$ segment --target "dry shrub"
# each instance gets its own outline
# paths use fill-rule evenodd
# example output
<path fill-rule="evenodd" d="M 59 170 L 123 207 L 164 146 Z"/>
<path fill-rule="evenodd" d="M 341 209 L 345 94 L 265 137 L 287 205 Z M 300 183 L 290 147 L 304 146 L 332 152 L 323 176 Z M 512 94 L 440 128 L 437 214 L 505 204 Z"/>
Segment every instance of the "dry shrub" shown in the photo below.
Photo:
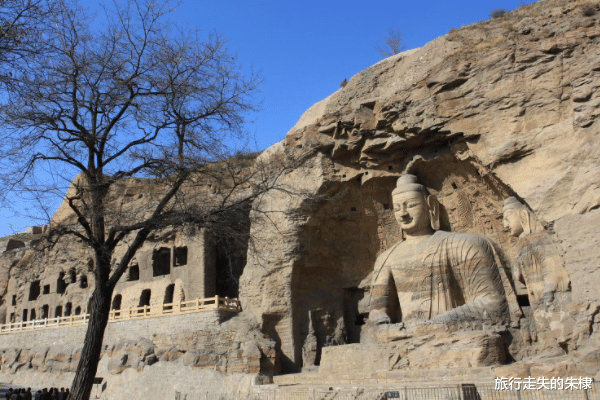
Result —
<path fill-rule="evenodd" d="M 491 18 L 496 18 L 501 17 L 507 13 L 507 12 L 505 9 L 501 8 L 502 9 L 497 9 L 491 12 L 490 15 Z"/>

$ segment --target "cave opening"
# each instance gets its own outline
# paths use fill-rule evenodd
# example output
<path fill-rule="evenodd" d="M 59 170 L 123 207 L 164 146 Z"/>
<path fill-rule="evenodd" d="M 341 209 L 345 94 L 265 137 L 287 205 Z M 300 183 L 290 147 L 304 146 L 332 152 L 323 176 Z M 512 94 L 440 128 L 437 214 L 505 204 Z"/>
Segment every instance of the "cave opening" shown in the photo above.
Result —
<path fill-rule="evenodd" d="M 60 272 L 59 276 L 57 279 L 57 293 L 59 294 L 63 294 L 65 293 L 67 284 L 66 283 L 64 279 L 65 275 L 65 273 L 64 272 Z"/>
<path fill-rule="evenodd" d="M 216 246 L 216 294 L 223 297 L 236 298 L 239 296 L 239 279 L 242 274 L 246 261 L 246 256 L 247 246 L 240 243 L 232 239 L 222 239 L 217 241 Z"/>
<path fill-rule="evenodd" d="M 166 287 L 165 292 L 163 304 L 169 304 L 173 303 L 174 294 L 175 284 L 171 284 Z"/>
<path fill-rule="evenodd" d="M 151 292 L 151 290 L 149 289 L 144 289 L 141 294 L 139 302 L 138 307 L 149 306 L 150 306 Z M 141 310 L 139 310 L 139 312 L 144 312 Z"/>
<path fill-rule="evenodd" d="M 41 285 L 39 280 L 33 282 L 32 283 L 31 281 L 28 300 L 31 301 L 35 300 L 39 297 L 41 288 Z"/>
<path fill-rule="evenodd" d="M 139 267 L 137 264 L 129 267 L 128 276 L 128 281 L 136 281 L 140 279 Z"/>
<path fill-rule="evenodd" d="M 170 274 L 171 256 L 171 249 L 166 247 L 161 247 L 153 251 L 152 258 L 153 277 L 162 276 Z"/>
<path fill-rule="evenodd" d="M 117 294 L 113 299 L 112 305 L 111 308 L 113 310 L 120 310 L 121 306 L 122 296 L 121 294 Z"/>
<path fill-rule="evenodd" d="M 187 246 L 183 246 L 181 247 L 175 247 L 174 250 L 174 265 L 175 267 L 187 265 L 188 254 L 188 250 Z"/>

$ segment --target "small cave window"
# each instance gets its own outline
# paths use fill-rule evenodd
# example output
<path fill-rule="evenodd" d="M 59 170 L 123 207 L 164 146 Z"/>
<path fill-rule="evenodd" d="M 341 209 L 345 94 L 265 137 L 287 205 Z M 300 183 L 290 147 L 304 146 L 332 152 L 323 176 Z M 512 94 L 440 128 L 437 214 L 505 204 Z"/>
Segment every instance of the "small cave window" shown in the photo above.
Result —
<path fill-rule="evenodd" d="M 64 294 L 66 289 L 67 284 L 64 279 L 65 275 L 64 272 L 61 272 L 57 280 L 57 293 L 60 294 Z"/>
<path fill-rule="evenodd" d="M 149 306 L 150 306 L 151 290 L 149 289 L 144 289 L 141 294 L 139 303 L 138 307 Z"/>
<path fill-rule="evenodd" d="M 30 314 L 30 320 L 35 320 L 36 318 L 36 313 L 35 309 L 31 309 Z"/>
<path fill-rule="evenodd" d="M 69 283 L 76 283 L 77 279 L 76 278 L 76 270 L 73 268 L 72 267 L 69 271 Z"/>
<path fill-rule="evenodd" d="M 162 247 L 153 251 L 152 259 L 153 277 L 166 275 L 170 274 L 171 254 L 171 248 Z"/>
<path fill-rule="evenodd" d="M 168 285 L 165 291 L 165 294 L 163 304 L 169 304 L 173 303 L 174 293 L 175 285 L 173 284 L 169 284 L 171 285 Z"/>
<path fill-rule="evenodd" d="M 356 207 L 351 207 L 351 211 L 354 212 L 358 211 L 357 210 Z"/>
<path fill-rule="evenodd" d="M 393 168 L 392 164 L 391 166 L 390 164 L 388 167 L 388 170 L 392 170 Z"/>
<path fill-rule="evenodd" d="M 530 307 L 530 303 L 529 296 L 526 294 L 522 295 L 517 295 L 517 301 L 520 307 Z"/>
<path fill-rule="evenodd" d="M 66 317 L 71 316 L 72 310 L 72 303 L 69 302 L 65 304 L 64 315 Z"/>
<path fill-rule="evenodd" d="M 13 295 L 12 298 L 12 306 L 16 306 L 17 305 L 16 300 L 17 296 L 15 295 Z"/>
<path fill-rule="evenodd" d="M 47 319 L 49 315 L 49 306 L 47 305 L 43 305 L 41 311 L 41 318 L 43 319 Z"/>
<path fill-rule="evenodd" d="M 43 288 L 43 294 L 49 294 L 50 292 L 50 285 L 44 285 Z"/>
<path fill-rule="evenodd" d="M 139 266 L 137 265 L 133 265 L 129 267 L 128 276 L 128 281 L 135 281 L 139 280 Z"/>
<path fill-rule="evenodd" d="M 62 305 L 61 307 L 60 305 L 55 308 L 55 317 L 62 317 L 62 311 L 63 313 Z"/>
<path fill-rule="evenodd" d="M 39 297 L 41 288 L 39 279 L 38 281 L 31 282 L 30 287 L 28 300 L 31 301 L 35 300 Z"/>
<path fill-rule="evenodd" d="M 28 320 L 28 309 L 25 309 L 23 310 L 22 321 L 25 322 Z"/>
<path fill-rule="evenodd" d="M 82 274 L 80 278 L 80 288 L 86 288 L 88 287 L 88 283 L 87 276 Z"/>
<path fill-rule="evenodd" d="M 390 208 L 389 203 L 384 203 L 383 206 L 384 210 L 389 210 Z"/>
<path fill-rule="evenodd" d="M 117 294 L 113 299 L 111 310 L 120 310 L 121 306 L 122 296 L 121 294 Z"/>
<path fill-rule="evenodd" d="M 81 314 L 81 307 L 79 306 L 77 306 L 74 312 L 74 315 L 77 316 Z"/>
<path fill-rule="evenodd" d="M 185 246 L 181 247 L 175 247 L 174 256 L 174 266 L 183 266 L 187 264 L 188 252 L 188 248 Z"/>
<path fill-rule="evenodd" d="M 15 313 L 12 313 L 10 314 L 10 318 L 9 322 L 15 322 Z"/>
<path fill-rule="evenodd" d="M 452 181 L 451 185 L 454 189 L 458 189 L 458 186 L 453 182 Z"/>

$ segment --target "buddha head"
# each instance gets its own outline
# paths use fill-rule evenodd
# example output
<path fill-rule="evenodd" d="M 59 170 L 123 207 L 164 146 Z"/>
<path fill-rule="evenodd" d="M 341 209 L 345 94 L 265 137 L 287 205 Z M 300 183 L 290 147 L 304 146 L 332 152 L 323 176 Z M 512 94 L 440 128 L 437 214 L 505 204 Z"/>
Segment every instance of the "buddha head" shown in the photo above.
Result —
<path fill-rule="evenodd" d="M 416 236 L 429 233 L 433 230 L 439 229 L 439 204 L 435 196 L 429 194 L 429 191 L 422 185 L 417 182 L 416 176 L 409 174 L 405 174 L 398 179 L 396 188 L 392 191 L 392 197 L 394 209 L 394 215 L 403 233 L 408 236 Z"/>
<path fill-rule="evenodd" d="M 537 222 L 526 206 L 520 202 L 514 197 L 510 197 L 504 200 L 503 215 L 503 224 L 506 229 L 509 230 L 511 236 L 518 237 L 524 234 L 528 234 L 543 229 Z"/>

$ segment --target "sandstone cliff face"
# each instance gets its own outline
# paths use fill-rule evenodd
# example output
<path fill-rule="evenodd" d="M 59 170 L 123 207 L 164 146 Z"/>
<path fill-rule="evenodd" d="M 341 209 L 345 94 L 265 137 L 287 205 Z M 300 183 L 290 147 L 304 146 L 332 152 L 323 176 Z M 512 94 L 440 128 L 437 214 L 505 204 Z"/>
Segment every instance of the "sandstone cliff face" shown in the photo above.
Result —
<path fill-rule="evenodd" d="M 279 189 L 257 199 L 250 216 L 252 238 L 239 287 L 244 316 L 230 326 L 243 336 L 213 355 L 195 353 L 207 347 L 193 335 L 177 337 L 177 344 L 154 341 L 154 358 L 139 358 L 138 350 L 125 352 L 128 345 L 111 343 L 109 370 L 127 375 L 152 363 L 173 362 L 201 368 L 217 368 L 216 359 L 237 360 L 252 359 L 253 372 L 292 372 L 319 365 L 326 346 L 368 342 L 367 325 L 375 258 L 403 238 L 394 218 L 390 194 L 400 173 L 411 172 L 439 199 L 441 230 L 476 233 L 493 240 L 508 275 L 519 253 L 516 242 L 503 227 L 503 201 L 512 195 L 528 206 L 560 254 L 571 282 L 573 302 L 556 316 L 535 318 L 530 307 L 522 303 L 525 317 L 511 328 L 512 342 L 497 341 L 497 348 L 507 347 L 509 359 L 521 360 L 520 371 L 534 371 L 536 357 L 578 355 L 583 374 L 598 371 L 600 340 L 600 293 L 594 288 L 600 277 L 598 258 L 600 211 L 598 96 L 595 89 L 600 85 L 600 14 L 583 13 L 586 1 L 548 0 L 520 8 L 499 18 L 455 30 L 422 47 L 386 59 L 353 77 L 346 86 L 307 110 L 283 141 L 262 153 L 259 160 L 276 160 L 289 153 L 305 158 L 305 164 L 283 176 Z M 40 253 L 32 250 L 41 235 L 30 234 L 1 239 L 0 275 L 0 320 L 23 318 L 23 310 L 40 312 L 44 302 L 50 306 L 50 318 L 68 303 L 84 311 L 93 281 L 91 254 L 76 240 Z M 121 309 L 142 304 L 143 291 L 151 291 L 150 305 L 217 294 L 237 296 L 237 288 L 219 288 L 218 247 L 205 232 L 175 228 L 148 239 L 115 292 Z M 110 195 L 117 207 L 114 217 L 129 220 L 144 214 L 163 188 L 133 179 Z M 27 369 L 47 364 L 66 371 L 60 354 L 15 347 L 3 351 L 3 368 L 12 373 Z M 207 181 L 184 190 L 184 196 L 195 199 L 200 210 L 219 194 L 219 186 Z M 416 339 L 411 348 L 414 366 L 431 368 L 429 354 Z M 50 293 L 29 299 L 30 284 L 50 285 Z M 573 358 L 547 365 L 559 372 L 572 370 Z M 234 362 L 222 372 L 249 371 L 247 361 Z M 54 223 L 72 218 L 65 204 L 54 215 Z M 410 368 L 408 356 L 393 364 L 398 368 Z M 163 260 L 165 265 L 154 275 L 155 260 Z M 517 295 L 527 296 L 523 285 L 516 282 Z M 176 260 L 186 246 L 186 264 Z M 63 293 L 57 293 L 58 280 L 66 281 Z M 82 275 L 87 275 L 87 287 L 78 284 Z M 245 243 L 233 252 L 244 252 Z M 116 249 L 117 258 L 126 247 Z"/>
<path fill-rule="evenodd" d="M 600 98 L 596 90 L 600 84 L 600 15 L 583 12 L 588 2 L 547 0 L 523 7 L 502 17 L 455 30 L 422 47 L 386 59 L 351 78 L 347 85 L 308 110 L 281 143 L 266 151 L 264 158 L 290 150 L 310 155 L 310 165 L 285 177 L 290 184 L 311 194 L 300 199 L 276 193 L 256 205 L 263 210 L 278 211 L 267 219 L 255 212 L 252 231 L 263 239 L 250 254 L 240 285 L 242 304 L 262 321 L 263 331 L 273 337 L 281 348 L 283 371 L 297 371 L 302 365 L 302 347 L 316 336 L 319 348 L 361 340 L 368 304 L 370 277 L 376 256 L 400 238 L 391 213 L 390 193 L 399 174 L 409 170 L 438 197 L 442 206 L 442 230 L 479 233 L 497 242 L 509 268 L 515 255 L 514 242 L 502 226 L 502 201 L 510 195 L 521 199 L 533 212 L 561 247 L 578 306 L 572 312 L 594 324 L 595 318 L 584 303 L 600 301 L 595 285 L 600 279 L 597 261 L 600 238 L 599 124 Z M 535 338 L 522 339 L 521 351 Z M 523 353 L 535 355 L 539 349 Z"/>

